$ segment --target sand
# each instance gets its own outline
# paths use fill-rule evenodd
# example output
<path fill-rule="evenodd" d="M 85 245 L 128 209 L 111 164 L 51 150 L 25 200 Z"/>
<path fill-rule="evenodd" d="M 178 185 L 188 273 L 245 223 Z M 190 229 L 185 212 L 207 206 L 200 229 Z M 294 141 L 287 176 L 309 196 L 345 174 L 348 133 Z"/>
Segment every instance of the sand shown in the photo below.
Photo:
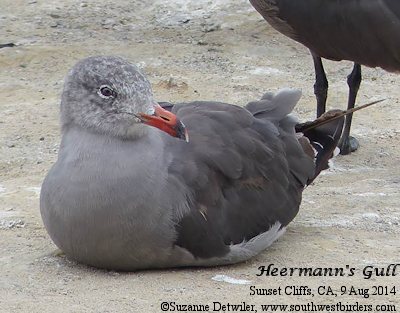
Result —
<path fill-rule="evenodd" d="M 313 90 L 314 76 L 312 61 L 307 49 L 273 30 L 245 0 L 192 1 L 127 1 L 123 0 L 109 1 L 0 0 L 0 43 L 15 43 L 16 47 L 0 48 L 0 240 L 0 312 L 161 312 L 161 303 L 176 311 L 186 309 L 176 305 L 209 305 L 209 312 L 230 312 L 243 301 L 261 313 L 261 304 L 358 304 L 370 305 L 373 312 L 379 304 L 400 306 L 399 296 L 394 294 L 365 296 L 349 292 L 351 287 L 369 289 L 370 295 L 376 286 L 396 287 L 400 293 L 399 278 L 391 276 L 364 278 L 363 269 L 368 265 L 385 269 L 391 263 L 400 263 L 399 223 L 400 219 L 400 151 L 399 146 L 400 76 L 377 69 L 363 68 L 363 79 L 357 103 L 361 104 L 383 98 L 385 102 L 357 114 L 353 121 L 353 134 L 360 140 L 361 148 L 349 156 L 337 156 L 332 169 L 327 171 L 306 189 L 300 212 L 283 237 L 268 250 L 246 263 L 225 267 L 120 273 L 99 270 L 77 264 L 60 255 L 44 229 L 39 212 L 39 198 L 41 182 L 56 158 L 60 139 L 58 115 L 60 93 L 66 71 L 78 60 L 89 55 L 110 54 L 123 56 L 142 67 L 152 81 L 156 98 L 163 101 L 216 100 L 242 105 L 261 96 L 264 92 L 286 87 L 303 89 L 303 96 L 295 111 L 301 119 L 314 118 L 316 106 Z M 345 108 L 347 100 L 346 76 L 351 71 L 352 63 L 325 61 L 330 86 L 328 108 Z M 295 271 L 293 276 L 258 276 L 260 265 L 267 268 L 271 264 L 278 268 L 310 267 L 317 271 L 320 267 L 344 268 L 345 277 L 302 277 Z M 251 295 L 253 288 L 279 289 L 282 295 Z M 318 295 L 319 286 L 330 286 L 336 295 Z M 302 295 L 305 289 L 306 285 L 314 295 Z"/>

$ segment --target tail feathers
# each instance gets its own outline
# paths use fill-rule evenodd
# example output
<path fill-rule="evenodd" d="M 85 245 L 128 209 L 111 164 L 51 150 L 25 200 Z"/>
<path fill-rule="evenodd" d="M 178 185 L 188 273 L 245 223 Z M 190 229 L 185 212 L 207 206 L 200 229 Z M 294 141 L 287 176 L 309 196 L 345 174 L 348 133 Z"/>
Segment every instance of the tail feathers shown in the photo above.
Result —
<path fill-rule="evenodd" d="M 327 169 L 329 166 L 329 160 L 335 155 L 335 151 L 341 137 L 345 118 L 345 116 L 356 111 L 377 103 L 384 100 L 379 100 L 355 108 L 344 111 L 340 110 L 332 110 L 325 113 L 315 120 L 310 122 L 300 123 L 295 126 L 296 133 L 302 133 L 309 141 L 308 146 L 303 140 L 299 140 L 305 152 L 310 155 L 310 145 L 316 150 L 315 159 L 316 167 L 314 176 L 308 180 L 309 185 L 319 174 L 323 170 Z"/>
<path fill-rule="evenodd" d="M 301 91 L 296 89 L 284 88 L 275 93 L 269 92 L 265 93 L 261 99 L 261 100 L 248 103 L 245 108 L 252 113 L 255 117 L 260 118 L 266 118 L 269 120 L 274 120 L 279 121 L 291 113 L 297 103 L 301 97 Z"/>
<path fill-rule="evenodd" d="M 296 125 L 296 131 L 300 130 L 309 141 L 309 142 L 316 153 L 315 158 L 315 164 L 316 164 L 314 176 L 308 180 L 309 185 L 319 174 L 323 170 L 329 168 L 329 161 L 334 155 L 334 153 L 340 139 L 342 133 L 344 122 L 344 115 L 341 115 L 342 111 L 338 110 L 333 110 L 327 112 L 315 121 Z M 310 128 L 309 125 L 312 123 L 317 123 L 314 127 Z M 305 125 L 306 126 L 302 129 L 301 125 Z M 310 153 L 308 148 L 306 152 Z M 303 147 L 305 146 L 303 142 Z"/>

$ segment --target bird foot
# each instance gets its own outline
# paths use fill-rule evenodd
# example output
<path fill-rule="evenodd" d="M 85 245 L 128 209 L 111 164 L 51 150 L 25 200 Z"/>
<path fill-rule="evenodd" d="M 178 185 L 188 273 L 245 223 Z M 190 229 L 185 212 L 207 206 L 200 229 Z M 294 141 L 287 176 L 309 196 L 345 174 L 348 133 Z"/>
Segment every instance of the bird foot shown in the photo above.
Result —
<path fill-rule="evenodd" d="M 347 155 L 355 151 L 359 148 L 359 143 L 357 139 L 351 136 L 349 136 L 345 139 L 341 139 L 338 145 L 340 152 L 341 155 Z"/>

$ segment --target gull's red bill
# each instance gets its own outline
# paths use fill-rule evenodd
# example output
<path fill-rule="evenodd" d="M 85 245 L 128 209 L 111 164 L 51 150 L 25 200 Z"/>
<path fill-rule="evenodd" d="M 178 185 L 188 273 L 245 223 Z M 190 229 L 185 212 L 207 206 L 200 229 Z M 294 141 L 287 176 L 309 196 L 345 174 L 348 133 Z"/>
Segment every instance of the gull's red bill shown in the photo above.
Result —
<path fill-rule="evenodd" d="M 143 113 L 138 114 L 138 116 L 142 121 L 144 123 L 149 125 L 160 129 L 174 137 L 178 138 L 183 139 L 187 142 L 189 142 L 189 137 L 185 126 L 179 119 L 175 114 L 162 108 L 159 104 L 155 104 L 154 107 L 155 111 L 153 115 L 150 115 Z"/>

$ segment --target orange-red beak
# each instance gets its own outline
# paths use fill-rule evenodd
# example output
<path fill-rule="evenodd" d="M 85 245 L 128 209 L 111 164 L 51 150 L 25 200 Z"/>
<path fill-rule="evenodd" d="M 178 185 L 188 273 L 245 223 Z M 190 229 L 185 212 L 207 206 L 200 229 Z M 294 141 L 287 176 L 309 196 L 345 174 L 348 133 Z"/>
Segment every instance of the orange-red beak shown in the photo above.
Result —
<path fill-rule="evenodd" d="M 160 129 L 174 137 L 178 138 L 183 139 L 187 142 L 189 142 L 188 134 L 184 124 L 180 121 L 176 115 L 164 109 L 160 105 L 156 104 L 154 106 L 155 111 L 154 115 L 150 115 L 142 113 L 139 113 L 138 116 L 142 121 L 144 123 L 149 125 Z"/>

